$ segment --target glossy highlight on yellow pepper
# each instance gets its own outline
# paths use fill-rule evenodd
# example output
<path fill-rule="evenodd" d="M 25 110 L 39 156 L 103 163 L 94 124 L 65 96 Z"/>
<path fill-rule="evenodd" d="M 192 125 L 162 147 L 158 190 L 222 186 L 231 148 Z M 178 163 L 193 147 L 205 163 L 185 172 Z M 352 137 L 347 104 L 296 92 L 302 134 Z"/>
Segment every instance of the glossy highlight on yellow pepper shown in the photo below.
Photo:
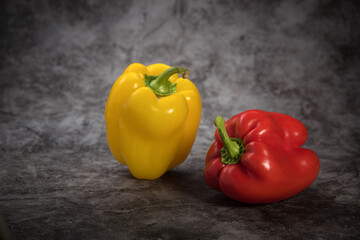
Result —
<path fill-rule="evenodd" d="M 187 158 L 196 137 L 201 115 L 201 100 L 200 95 L 195 85 L 187 78 L 188 72 L 185 68 L 173 67 L 160 63 L 147 66 L 139 63 L 135 63 L 128 66 L 121 76 L 115 82 L 110 92 L 105 109 L 105 119 L 108 144 L 112 154 L 120 163 L 127 165 L 132 175 L 139 179 L 156 179 L 160 177 L 167 171 L 182 163 Z M 178 73 L 183 74 L 183 78 L 178 78 Z"/>

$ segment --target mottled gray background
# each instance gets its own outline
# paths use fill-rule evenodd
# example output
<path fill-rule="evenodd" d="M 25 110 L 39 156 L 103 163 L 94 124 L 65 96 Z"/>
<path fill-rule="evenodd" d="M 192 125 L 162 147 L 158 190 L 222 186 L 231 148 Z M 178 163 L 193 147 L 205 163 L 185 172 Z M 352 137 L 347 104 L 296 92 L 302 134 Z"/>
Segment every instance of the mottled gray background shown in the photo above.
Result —
<path fill-rule="evenodd" d="M 359 183 L 360 123 L 360 7 L 357 1 L 183 1 L 25 1 L 14 0 L 0 3 L 0 27 L 0 210 L 13 239 L 355 239 L 360 237 Z M 202 97 L 203 105 L 202 117 L 197 139 L 186 162 L 155 181 L 143 181 L 134 179 L 125 167 L 113 158 L 107 146 L 103 113 L 107 97 L 113 83 L 126 67 L 133 62 L 148 64 L 160 62 L 188 67 L 191 71 L 190 79 L 197 85 Z M 209 188 L 203 180 L 204 159 L 214 133 L 213 119 L 220 114 L 227 119 L 237 113 L 253 108 L 284 113 L 299 119 L 308 127 L 309 137 L 306 147 L 312 148 L 320 157 L 321 167 L 317 180 L 305 191 L 288 200 L 268 205 L 249 205 L 236 202 Z"/>

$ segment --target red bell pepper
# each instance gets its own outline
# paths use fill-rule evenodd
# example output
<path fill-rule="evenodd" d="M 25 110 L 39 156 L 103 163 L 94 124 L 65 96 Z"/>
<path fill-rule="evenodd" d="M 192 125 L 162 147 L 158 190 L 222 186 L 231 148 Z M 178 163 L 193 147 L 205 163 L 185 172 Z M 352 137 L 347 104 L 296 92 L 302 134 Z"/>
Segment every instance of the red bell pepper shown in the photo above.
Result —
<path fill-rule="evenodd" d="M 230 198 L 247 203 L 270 203 L 286 199 L 299 193 L 309 186 L 317 177 L 320 165 L 318 157 L 312 150 L 301 148 L 307 138 L 307 130 L 301 122 L 290 116 L 279 113 L 267 112 L 259 110 L 249 110 L 234 116 L 225 123 L 224 119 L 219 116 L 215 119 L 216 130 L 215 135 L 215 141 L 211 146 L 206 157 L 206 166 L 204 172 L 204 177 L 207 184 L 214 189 L 222 192 Z"/>

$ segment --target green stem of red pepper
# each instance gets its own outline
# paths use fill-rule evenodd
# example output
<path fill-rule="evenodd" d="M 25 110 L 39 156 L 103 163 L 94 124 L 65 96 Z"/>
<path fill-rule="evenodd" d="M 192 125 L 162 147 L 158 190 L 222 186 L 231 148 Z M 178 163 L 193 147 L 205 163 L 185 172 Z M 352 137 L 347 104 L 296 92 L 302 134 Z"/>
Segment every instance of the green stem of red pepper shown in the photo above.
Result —
<path fill-rule="evenodd" d="M 187 78 L 189 75 L 189 70 L 185 68 L 181 67 L 172 67 L 170 68 L 169 68 L 163 72 L 158 76 L 149 76 L 145 75 L 145 84 L 154 91 L 155 94 L 159 96 L 166 96 L 176 92 L 176 83 L 170 83 L 169 78 L 173 75 L 177 73 L 181 74 L 183 78 Z"/>
<path fill-rule="evenodd" d="M 216 118 L 214 122 L 216 126 L 224 146 L 221 150 L 221 154 L 222 158 L 221 162 L 227 164 L 235 164 L 239 162 L 241 156 L 244 152 L 244 146 L 241 139 L 237 138 L 230 138 L 227 133 L 225 126 L 225 120 L 220 116 L 216 117 Z"/>

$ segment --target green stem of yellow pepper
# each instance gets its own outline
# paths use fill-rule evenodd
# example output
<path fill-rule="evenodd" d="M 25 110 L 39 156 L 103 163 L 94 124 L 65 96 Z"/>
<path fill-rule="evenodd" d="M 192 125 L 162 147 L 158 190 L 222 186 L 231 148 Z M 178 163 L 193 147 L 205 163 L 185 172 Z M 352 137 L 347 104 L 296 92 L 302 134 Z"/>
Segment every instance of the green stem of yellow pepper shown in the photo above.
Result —
<path fill-rule="evenodd" d="M 177 73 L 181 74 L 183 78 L 187 78 L 189 75 L 189 70 L 185 68 L 181 67 L 172 67 L 170 68 L 169 68 L 163 72 L 158 76 L 146 76 L 145 74 L 145 82 L 147 86 L 153 90 L 156 95 L 161 96 L 166 96 L 176 92 L 176 83 L 170 83 L 169 78 L 173 75 Z"/>

